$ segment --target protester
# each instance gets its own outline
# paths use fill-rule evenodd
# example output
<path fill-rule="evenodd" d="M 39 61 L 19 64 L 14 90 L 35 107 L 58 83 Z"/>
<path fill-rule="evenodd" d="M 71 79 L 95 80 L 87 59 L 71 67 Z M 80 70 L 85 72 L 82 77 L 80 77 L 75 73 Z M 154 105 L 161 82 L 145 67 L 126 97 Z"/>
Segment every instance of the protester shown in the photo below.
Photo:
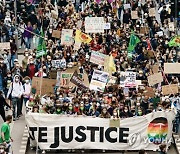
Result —
<path fill-rule="evenodd" d="M 10 146 L 10 142 L 13 142 L 13 139 L 11 138 L 10 129 L 10 124 L 12 121 L 12 117 L 13 116 L 9 115 L 7 116 L 6 117 L 6 122 L 3 123 L 1 127 L 1 132 L 0 143 L 4 145 L 6 149 L 7 152 L 9 152 L 9 149 L 11 145 Z"/>
<path fill-rule="evenodd" d="M 19 75 L 15 75 L 12 83 L 9 89 L 7 94 L 7 98 L 11 100 L 12 101 L 13 111 L 13 121 L 14 121 L 18 120 L 20 116 L 22 111 L 21 110 L 21 97 L 23 93 L 24 89 L 23 91 L 23 86 L 20 80 L 20 76 Z"/>

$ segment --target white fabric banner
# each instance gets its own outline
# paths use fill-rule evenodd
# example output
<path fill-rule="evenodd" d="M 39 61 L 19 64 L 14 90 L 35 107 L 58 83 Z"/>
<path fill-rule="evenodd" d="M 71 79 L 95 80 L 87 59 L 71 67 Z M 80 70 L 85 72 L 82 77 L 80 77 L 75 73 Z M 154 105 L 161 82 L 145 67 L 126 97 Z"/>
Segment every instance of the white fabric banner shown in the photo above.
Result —
<path fill-rule="evenodd" d="M 26 121 L 29 128 L 30 138 L 38 142 L 38 146 L 42 149 L 94 149 L 117 150 L 140 150 L 138 149 L 154 150 L 158 149 L 159 145 L 162 143 L 166 143 L 170 145 L 172 141 L 171 137 L 172 135 L 172 121 L 175 115 L 173 111 L 157 111 L 144 116 L 137 117 L 133 117 L 120 120 L 119 127 L 110 127 L 110 119 L 98 118 L 87 117 L 77 116 L 79 117 L 69 116 L 70 117 L 60 115 L 50 114 L 28 113 L 26 116 Z"/>

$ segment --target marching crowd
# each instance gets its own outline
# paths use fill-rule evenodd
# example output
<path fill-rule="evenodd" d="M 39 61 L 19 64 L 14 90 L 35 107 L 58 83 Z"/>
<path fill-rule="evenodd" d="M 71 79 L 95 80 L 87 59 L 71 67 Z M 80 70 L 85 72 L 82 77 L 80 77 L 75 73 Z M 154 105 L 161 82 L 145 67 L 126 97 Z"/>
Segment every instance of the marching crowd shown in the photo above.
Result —
<path fill-rule="evenodd" d="M 4 94 L 6 98 L 10 100 L 13 111 L 13 121 L 18 120 L 22 113 L 22 107 L 24 102 L 27 112 L 31 112 L 53 114 L 62 114 L 80 116 L 78 115 L 106 118 L 126 118 L 136 116 L 142 116 L 152 112 L 170 110 L 172 106 L 176 108 L 178 112 L 175 121 L 175 127 L 174 131 L 178 133 L 178 129 L 180 122 L 180 100 L 179 93 L 164 96 L 161 91 L 161 86 L 169 84 L 179 84 L 180 77 L 179 74 L 173 74 L 165 75 L 163 72 L 164 63 L 180 63 L 180 53 L 178 47 L 170 46 L 168 44 L 172 37 L 176 36 L 176 30 L 169 29 L 169 24 L 174 22 L 174 17 L 171 12 L 171 3 L 167 0 L 156 1 L 150 0 L 145 1 L 137 0 L 132 0 L 78 1 L 55 0 L 29 1 L 17 0 L 17 21 L 13 11 L 9 10 L 4 2 L 1 2 L 0 9 L 0 37 L 1 42 L 10 42 L 10 49 L 4 49 L 0 59 L 0 89 Z M 77 87 L 63 87 L 60 85 L 54 87 L 54 93 L 39 96 L 31 86 L 33 77 L 50 78 L 50 72 L 54 70 L 60 71 L 64 71 L 69 68 L 78 67 L 81 74 L 87 74 L 90 83 L 94 69 L 104 71 L 103 66 L 99 66 L 90 62 L 91 51 L 97 51 L 106 55 L 113 55 L 116 71 L 111 74 L 117 78 L 116 84 L 106 86 L 105 91 L 101 92 Z M 82 43 L 78 50 L 71 46 L 62 45 L 59 39 L 52 37 L 53 30 L 73 29 L 74 36 L 76 29 L 80 29 L 83 33 L 85 29 L 84 21 L 86 16 L 93 17 L 104 17 L 104 20 L 112 26 L 103 33 L 95 33 L 89 34 L 92 39 L 90 43 Z M 147 77 L 152 74 L 152 66 L 158 64 L 158 72 L 162 72 L 164 78 L 163 82 L 152 86 L 156 94 L 152 97 L 147 96 L 138 88 L 123 88 L 119 86 L 120 82 L 121 71 L 131 71 L 136 72 L 136 80 L 142 80 L 145 88 L 148 84 Z M 41 57 L 36 57 L 38 43 L 40 38 L 42 28 L 45 34 L 46 54 Z M 129 56 L 127 49 L 132 31 L 136 34 L 140 41 L 133 50 L 132 56 Z M 59 59 L 65 62 L 65 66 L 57 69 L 52 67 L 52 60 L 57 60 Z M 17 51 L 22 48 L 24 49 L 24 58 L 21 63 L 17 58 Z M 159 15 L 153 16 L 149 15 L 149 8 L 156 8 Z M 138 19 L 132 19 L 131 11 L 137 11 Z M 18 35 L 20 46 L 15 40 L 15 33 L 16 29 L 20 35 Z M 56 8 L 58 11 L 57 18 L 52 16 Z M 125 4 L 130 4 L 130 8 L 124 8 Z M 143 33 L 141 31 L 142 27 L 146 27 Z M 1 115 L 4 115 L 3 109 L 1 109 Z M 151 51 L 151 54 L 145 52 L 148 50 Z M 160 15 L 160 21 L 156 18 Z"/>

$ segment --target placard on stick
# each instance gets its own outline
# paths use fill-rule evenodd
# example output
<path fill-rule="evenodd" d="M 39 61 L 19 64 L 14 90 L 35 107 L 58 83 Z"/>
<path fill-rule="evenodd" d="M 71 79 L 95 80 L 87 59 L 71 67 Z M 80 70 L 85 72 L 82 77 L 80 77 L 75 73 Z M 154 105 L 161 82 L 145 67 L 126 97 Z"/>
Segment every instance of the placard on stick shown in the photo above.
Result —
<path fill-rule="evenodd" d="M 155 74 L 148 76 L 148 82 L 150 86 L 152 86 L 158 83 L 161 83 L 163 81 L 163 77 L 161 73 L 155 73 Z"/>
<path fill-rule="evenodd" d="M 52 35 L 52 37 L 57 38 L 59 39 L 61 34 L 62 33 L 58 30 L 53 30 Z"/>
<path fill-rule="evenodd" d="M 167 95 L 174 94 L 178 93 L 178 85 L 176 84 L 170 84 L 172 85 L 168 85 L 162 86 L 162 91 L 163 95 Z"/>

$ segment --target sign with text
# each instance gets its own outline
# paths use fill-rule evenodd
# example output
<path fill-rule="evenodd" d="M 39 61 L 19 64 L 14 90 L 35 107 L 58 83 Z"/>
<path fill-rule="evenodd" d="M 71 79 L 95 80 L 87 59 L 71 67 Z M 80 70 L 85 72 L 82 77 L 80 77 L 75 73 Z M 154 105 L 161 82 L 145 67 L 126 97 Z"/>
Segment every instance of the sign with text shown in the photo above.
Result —
<path fill-rule="evenodd" d="M 172 84 L 168 85 L 162 86 L 162 91 L 163 95 L 167 95 L 174 94 L 178 93 L 178 85 L 176 84 Z"/>
<path fill-rule="evenodd" d="M 120 87 L 122 87 L 135 88 L 136 86 L 136 72 L 121 72 L 120 75 Z"/>
<path fill-rule="evenodd" d="M 136 11 L 131 11 L 131 18 L 134 19 L 138 19 L 139 17 L 138 16 L 138 12 Z"/>
<path fill-rule="evenodd" d="M 85 33 L 104 33 L 104 17 L 86 17 L 85 20 Z"/>
<path fill-rule="evenodd" d="M 90 87 L 90 90 L 92 90 L 104 92 L 105 87 L 109 77 L 109 73 L 97 70 L 94 70 L 90 85 L 89 89 Z"/>
<path fill-rule="evenodd" d="M 56 84 L 56 80 L 52 79 L 49 79 L 37 77 L 33 77 L 32 82 L 32 88 L 36 89 L 36 94 L 40 94 L 40 90 L 41 91 L 41 95 L 49 94 L 50 93 L 54 93 L 54 88 Z"/>
<path fill-rule="evenodd" d="M 169 74 L 180 74 L 180 63 L 164 63 L 164 73 Z"/>
<path fill-rule="evenodd" d="M 30 137 L 42 150 L 71 149 L 94 149 L 117 150 L 138 150 L 142 149 L 155 151 L 159 149 L 159 145 L 163 143 L 167 143 L 171 144 L 172 130 L 172 122 L 176 116 L 173 111 L 166 112 L 156 111 L 158 112 L 153 112 L 144 116 L 133 117 L 124 119 L 119 122 L 119 120 L 111 125 L 110 119 L 104 118 L 99 118 L 85 117 L 81 116 L 75 117 L 70 115 L 69 117 L 60 115 L 52 114 L 30 113 L 26 114 L 26 123 L 28 127 Z"/>
<path fill-rule="evenodd" d="M 62 45 L 66 45 L 69 46 L 73 44 L 73 38 L 72 37 L 73 33 L 73 29 L 62 29 L 61 39 L 61 43 Z"/>
<path fill-rule="evenodd" d="M 61 59 L 57 60 L 52 60 L 51 64 L 52 62 L 52 67 L 57 69 L 60 68 L 65 68 L 66 66 L 66 60 L 64 59 Z"/>
<path fill-rule="evenodd" d="M 106 55 L 99 52 L 93 51 L 92 50 L 91 55 L 90 62 L 94 63 L 98 65 L 104 66 L 105 59 Z"/>
<path fill-rule="evenodd" d="M 163 79 L 162 73 L 155 73 L 155 74 L 148 76 L 148 80 L 149 86 L 152 86 L 158 83 L 160 83 L 164 80 Z"/>

